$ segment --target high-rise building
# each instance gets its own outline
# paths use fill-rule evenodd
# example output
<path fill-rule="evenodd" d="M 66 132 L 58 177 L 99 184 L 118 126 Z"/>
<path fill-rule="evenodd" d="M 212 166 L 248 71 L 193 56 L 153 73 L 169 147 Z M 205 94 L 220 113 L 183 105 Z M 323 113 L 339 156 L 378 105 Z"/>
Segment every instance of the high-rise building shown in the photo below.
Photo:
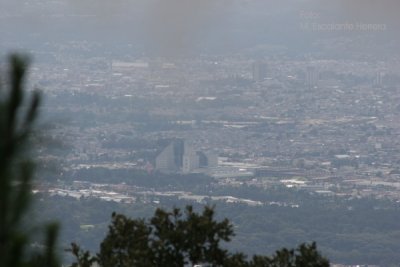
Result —
<path fill-rule="evenodd" d="M 177 139 L 173 141 L 158 154 L 155 161 L 156 165 L 156 169 L 162 172 L 168 172 L 166 173 L 181 171 L 184 173 L 190 173 L 199 168 L 216 167 L 218 164 L 218 158 L 215 154 L 211 153 L 206 153 L 199 151 L 194 150 L 190 142 L 181 139 Z"/>
<path fill-rule="evenodd" d="M 382 86 L 384 80 L 385 74 L 384 72 L 380 71 L 379 70 L 376 74 L 376 76 L 374 80 L 374 85 L 379 87 Z"/>
<path fill-rule="evenodd" d="M 214 153 L 210 152 L 206 152 L 208 153 L 205 153 L 206 159 L 207 157 L 207 165 L 205 165 L 209 168 L 213 168 L 218 166 L 218 155 Z"/>
<path fill-rule="evenodd" d="M 318 71 L 315 67 L 309 66 L 306 71 L 306 83 L 307 87 L 312 88 L 318 86 L 319 78 L 319 73 Z"/>
<path fill-rule="evenodd" d="M 177 139 L 173 141 L 174 153 L 174 161 L 176 169 L 178 169 L 178 170 L 182 168 L 183 156 L 185 152 L 185 149 L 186 143 L 184 140 L 180 139 Z"/>
<path fill-rule="evenodd" d="M 199 158 L 196 152 L 189 141 L 185 141 L 184 144 L 184 152 L 182 160 L 182 172 L 185 173 L 189 173 L 195 169 L 199 168 Z"/>
<path fill-rule="evenodd" d="M 174 140 L 158 154 L 155 161 L 156 165 L 156 169 L 161 171 L 164 172 L 174 172 L 182 169 L 183 160 L 183 156 L 185 152 L 185 142 L 181 139 L 177 139 L 175 140 Z"/>
<path fill-rule="evenodd" d="M 266 63 L 261 61 L 256 61 L 258 62 L 254 62 L 252 66 L 252 75 L 253 81 L 258 82 L 262 81 L 266 78 L 267 72 L 267 65 Z"/>
<path fill-rule="evenodd" d="M 197 154 L 199 158 L 199 167 L 202 168 L 210 168 L 217 167 L 218 165 L 218 156 L 215 154 L 211 152 L 206 152 L 198 151 Z"/>
<path fill-rule="evenodd" d="M 183 161 L 182 172 L 185 173 L 189 173 L 196 169 L 198 169 L 200 164 L 199 163 L 199 157 L 197 153 L 193 152 L 189 153 L 185 153 L 183 157 Z"/>
<path fill-rule="evenodd" d="M 167 147 L 162 150 L 160 154 L 156 157 L 155 163 L 156 165 L 156 169 L 165 172 L 171 172 L 176 170 L 177 168 L 175 162 L 174 143 L 170 143 Z"/>

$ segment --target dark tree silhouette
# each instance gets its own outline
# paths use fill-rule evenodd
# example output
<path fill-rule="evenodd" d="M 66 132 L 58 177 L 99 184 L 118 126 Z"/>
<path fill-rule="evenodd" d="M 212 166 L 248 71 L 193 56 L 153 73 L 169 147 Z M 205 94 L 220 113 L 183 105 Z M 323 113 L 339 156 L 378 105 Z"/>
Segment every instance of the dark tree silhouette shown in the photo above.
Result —
<path fill-rule="evenodd" d="M 32 128 L 37 118 L 40 101 L 40 94 L 36 90 L 30 99 L 26 99 L 24 87 L 24 80 L 29 60 L 24 56 L 12 55 L 9 59 L 9 73 L 6 79 L 0 81 L 0 205 L 0 267 L 44 266 L 49 267 L 58 266 L 58 262 L 55 256 L 55 246 L 58 226 L 54 224 L 45 226 L 45 244 L 42 249 L 36 250 L 31 247 L 30 233 L 22 224 L 22 219 L 29 209 L 31 201 L 31 186 L 35 165 L 29 153 L 31 146 L 29 138 L 32 132 Z"/>
<path fill-rule="evenodd" d="M 329 262 L 318 252 L 315 242 L 309 245 L 305 244 L 300 245 L 296 250 L 283 249 L 275 253 L 272 257 L 262 256 L 255 256 L 250 260 L 242 253 L 233 254 L 222 248 L 221 243 L 230 241 L 234 234 L 232 224 L 226 219 L 219 222 L 214 219 L 214 208 L 206 206 L 201 214 L 194 212 L 192 206 L 187 206 L 184 212 L 176 208 L 169 212 L 162 209 L 157 209 L 153 217 L 148 220 L 140 219 L 130 219 L 123 215 L 113 214 L 108 234 L 100 245 L 100 252 L 95 256 L 90 256 L 90 252 L 83 252 L 76 244 L 72 244 L 72 251 L 78 261 L 72 267 L 86 267 L 96 262 L 102 267 L 121 267 L 128 266 L 151 267 L 165 266 L 178 267 L 199 265 L 204 266 L 262 267 L 329 267 Z"/>

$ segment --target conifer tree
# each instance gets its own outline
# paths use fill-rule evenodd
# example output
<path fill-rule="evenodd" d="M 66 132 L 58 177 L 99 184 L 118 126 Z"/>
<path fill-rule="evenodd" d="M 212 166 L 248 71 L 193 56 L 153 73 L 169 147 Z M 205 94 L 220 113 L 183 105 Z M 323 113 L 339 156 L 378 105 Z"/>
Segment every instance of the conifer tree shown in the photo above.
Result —
<path fill-rule="evenodd" d="M 53 267 L 58 266 L 55 250 L 58 226 L 54 224 L 44 226 L 45 243 L 41 249 L 35 250 L 31 244 L 32 231 L 28 230 L 22 223 L 25 216 L 29 210 L 32 200 L 32 183 L 34 176 L 35 165 L 30 153 L 31 145 L 30 139 L 37 116 L 40 103 L 40 95 L 36 90 L 30 98 L 26 98 L 25 80 L 28 64 L 28 58 L 20 55 L 10 55 L 8 63 L 8 74 L 6 78 L 0 80 L 0 267 Z"/>

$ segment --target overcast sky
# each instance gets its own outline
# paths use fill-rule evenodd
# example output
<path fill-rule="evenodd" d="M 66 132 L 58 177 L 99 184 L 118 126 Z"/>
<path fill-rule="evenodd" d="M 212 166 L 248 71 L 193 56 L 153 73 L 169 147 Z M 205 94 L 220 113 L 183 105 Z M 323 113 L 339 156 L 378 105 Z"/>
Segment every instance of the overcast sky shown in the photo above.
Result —
<path fill-rule="evenodd" d="M 398 13 L 400 6 L 400 0 L 383 0 L 379 1 L 367 0 L 283 0 L 279 1 L 265 0 L 118 0 L 111 1 L 101 0 L 31 0 L 27 1 L 11 0 L 0 0 L 0 33 L 4 42 L 18 41 L 22 47 L 29 47 L 30 43 L 36 43 L 60 40 L 93 40 L 101 42 L 131 42 L 142 47 L 146 47 L 165 55 L 173 55 L 198 48 L 211 47 L 222 48 L 254 46 L 265 43 L 289 45 L 305 45 L 306 40 L 326 37 L 332 35 L 367 34 L 397 40 L 399 25 Z M 373 31 L 352 31 L 340 29 L 328 31 L 326 25 L 345 24 L 375 24 L 383 27 Z M 310 23 L 314 26 L 323 24 L 318 30 L 304 31 L 304 23 Z"/>

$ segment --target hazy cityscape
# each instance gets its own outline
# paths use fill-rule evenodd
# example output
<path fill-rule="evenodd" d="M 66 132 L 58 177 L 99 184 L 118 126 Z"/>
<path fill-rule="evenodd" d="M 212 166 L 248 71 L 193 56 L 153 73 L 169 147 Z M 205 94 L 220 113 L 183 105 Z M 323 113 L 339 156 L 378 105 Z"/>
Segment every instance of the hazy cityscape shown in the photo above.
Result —
<path fill-rule="evenodd" d="M 199 207 L 206 204 L 216 205 L 217 215 L 232 220 L 237 235 L 229 246 L 250 253 L 270 253 L 284 246 L 294 246 L 302 242 L 315 241 L 334 266 L 399 266 L 400 256 L 400 65 L 397 12 L 400 7 L 396 1 L 384 0 L 379 6 L 357 0 L 333 1 L 325 4 L 311 0 L 271 2 L 238 0 L 226 1 L 158 1 L 125 0 L 113 2 L 40 0 L 20 2 L 0 0 L 0 70 L 5 70 L 7 53 L 14 51 L 26 52 L 32 57 L 27 88 L 40 88 L 44 98 L 37 138 L 43 141 L 35 153 L 40 170 L 33 191 L 39 200 L 35 212 L 39 220 L 58 219 L 63 227 L 61 241 L 63 245 L 78 240 L 89 250 L 95 249 L 107 226 L 111 212 L 115 210 L 146 217 L 157 207 L 181 206 L 190 203 Z"/>

